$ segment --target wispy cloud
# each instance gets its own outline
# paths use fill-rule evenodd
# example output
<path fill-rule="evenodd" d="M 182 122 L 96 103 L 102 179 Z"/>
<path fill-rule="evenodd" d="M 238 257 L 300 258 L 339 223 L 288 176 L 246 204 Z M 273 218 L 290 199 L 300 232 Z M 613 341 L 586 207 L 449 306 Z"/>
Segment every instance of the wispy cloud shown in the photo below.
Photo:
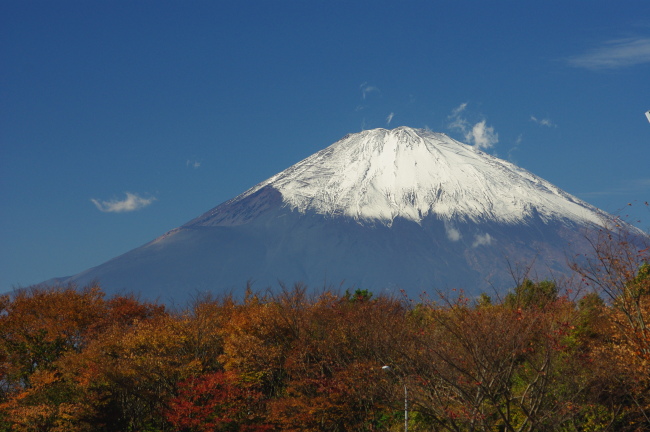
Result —
<path fill-rule="evenodd" d="M 387 116 L 386 120 L 386 124 L 389 125 L 390 125 L 391 122 L 394 116 L 394 113 L 392 112 Z"/>
<path fill-rule="evenodd" d="M 375 92 L 379 92 L 379 88 L 370 85 L 366 82 L 365 82 L 360 85 L 360 87 L 362 94 L 362 98 L 365 100 L 368 95 Z"/>
<path fill-rule="evenodd" d="M 447 237 L 450 241 L 456 242 L 460 240 L 462 236 L 459 230 L 458 230 L 454 227 L 450 225 L 445 224 L 445 229 Z"/>
<path fill-rule="evenodd" d="M 599 46 L 583 54 L 572 57 L 568 59 L 568 63 L 572 66 L 594 70 L 613 69 L 617 69 L 646 63 L 650 63 L 650 38 L 639 37 L 635 38 L 630 38 L 610 40 L 605 42 Z"/>
<path fill-rule="evenodd" d="M 448 128 L 461 132 L 464 136 L 469 129 L 470 125 L 468 121 L 461 115 L 466 108 L 468 103 L 461 103 L 458 107 L 454 108 L 448 118 L 449 121 Z"/>
<path fill-rule="evenodd" d="M 553 127 L 557 127 L 549 118 L 539 119 L 534 116 L 531 115 L 530 120 L 542 126 L 550 127 L 555 128 Z"/>
<path fill-rule="evenodd" d="M 475 247 L 489 245 L 492 243 L 492 237 L 488 234 L 490 233 L 487 233 L 483 234 L 479 234 L 475 235 L 473 245 L 472 243 L 472 248 L 477 248 Z"/>
<path fill-rule="evenodd" d="M 361 129 L 362 131 L 367 129 L 367 123 L 365 117 L 364 117 L 361 122 Z"/>
<path fill-rule="evenodd" d="M 619 186 L 608 188 L 600 191 L 586 192 L 579 195 L 582 197 L 590 197 L 614 195 L 639 194 L 650 192 L 650 178 L 645 178 L 641 179 L 638 179 L 621 182 Z"/>
<path fill-rule="evenodd" d="M 141 209 L 149 205 L 157 199 L 154 197 L 148 198 L 144 198 L 126 191 L 126 198 L 122 200 L 115 199 L 107 201 L 102 201 L 95 199 L 91 199 L 94 205 L 102 212 L 129 212 Z"/>
<path fill-rule="evenodd" d="M 488 149 L 494 146 L 498 141 L 498 135 L 491 126 L 487 126 L 486 119 L 472 125 L 463 115 L 467 107 L 468 103 L 463 103 L 451 111 L 453 112 L 447 117 L 450 122 L 448 126 L 451 130 L 456 130 L 462 133 L 467 143 L 478 149 Z"/>
<path fill-rule="evenodd" d="M 523 141 L 523 135 L 520 134 L 515 141 L 513 146 L 508 150 L 507 156 L 507 160 L 513 163 L 516 163 L 515 158 L 514 156 L 515 152 L 519 150 L 519 147 Z"/>
<path fill-rule="evenodd" d="M 451 117 L 456 117 L 460 115 L 466 108 L 468 104 L 469 103 L 466 102 L 462 103 L 457 107 L 452 110 Z"/>
<path fill-rule="evenodd" d="M 189 160 L 189 158 L 186 162 L 186 166 L 189 167 L 196 169 L 197 169 L 201 166 L 201 162 L 196 160 Z"/>

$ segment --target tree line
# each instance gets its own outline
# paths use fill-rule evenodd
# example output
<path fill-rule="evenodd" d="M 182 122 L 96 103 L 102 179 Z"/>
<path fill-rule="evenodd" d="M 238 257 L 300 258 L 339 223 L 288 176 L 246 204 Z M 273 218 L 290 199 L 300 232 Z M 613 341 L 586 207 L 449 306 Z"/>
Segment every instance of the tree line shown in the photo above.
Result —
<path fill-rule="evenodd" d="M 593 239 L 594 253 L 575 261 L 577 279 L 570 283 L 524 279 L 502 298 L 486 294 L 470 298 L 456 291 L 419 299 L 379 296 L 360 289 L 343 293 L 326 290 L 316 294 L 299 284 L 274 293 L 247 291 L 244 297 L 199 297 L 183 310 L 176 310 L 129 295 L 107 297 L 96 283 L 86 287 L 30 287 L 0 298 L 0 431 L 403 431 L 407 396 L 409 431 L 638 431 L 650 429 L 650 282 L 650 251 L 604 231 Z"/>

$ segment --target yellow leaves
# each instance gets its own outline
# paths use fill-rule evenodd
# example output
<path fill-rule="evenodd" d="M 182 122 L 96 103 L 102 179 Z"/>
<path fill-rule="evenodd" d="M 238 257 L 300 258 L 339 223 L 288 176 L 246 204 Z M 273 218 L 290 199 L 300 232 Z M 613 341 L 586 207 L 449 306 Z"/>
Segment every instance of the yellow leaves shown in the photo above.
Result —
<path fill-rule="evenodd" d="M 63 403 L 54 406 L 49 404 L 39 404 L 24 406 L 14 406 L 6 410 L 12 420 L 12 431 L 21 432 L 32 432 L 38 430 L 46 430 L 50 432 L 57 432 L 92 431 L 91 426 L 79 422 L 79 416 L 83 413 L 84 409 L 78 405 L 67 403 Z"/>
<path fill-rule="evenodd" d="M 185 330 L 187 323 L 169 316 L 165 316 L 138 323 L 123 333 L 116 329 L 97 342 L 108 355 L 104 360 L 111 369 L 112 373 L 137 379 L 142 376 L 157 376 L 161 378 L 168 376 L 169 381 L 178 376 L 186 376 L 190 373 L 201 369 L 202 365 L 186 351 L 187 337 Z"/>
<path fill-rule="evenodd" d="M 31 380 L 32 386 L 20 391 L 0 405 L 0 412 L 4 412 L 11 420 L 12 430 L 21 431 L 45 430 L 52 431 L 63 431 L 88 430 L 79 419 L 87 410 L 84 404 L 70 400 L 52 404 L 50 397 L 58 393 L 67 393 L 70 387 L 68 383 L 62 378 L 59 372 L 48 370 L 38 370 L 33 375 Z"/>
<path fill-rule="evenodd" d="M 39 388 L 44 387 L 53 383 L 59 380 L 58 373 L 54 371 L 50 370 L 40 370 L 35 372 L 32 376 L 31 382 L 32 386 L 32 389 L 38 390 Z"/>

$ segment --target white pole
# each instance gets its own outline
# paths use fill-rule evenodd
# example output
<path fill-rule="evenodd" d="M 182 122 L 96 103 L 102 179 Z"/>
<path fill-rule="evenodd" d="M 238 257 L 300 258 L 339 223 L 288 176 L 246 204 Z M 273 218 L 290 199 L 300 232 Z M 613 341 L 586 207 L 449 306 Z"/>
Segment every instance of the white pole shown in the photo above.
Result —
<path fill-rule="evenodd" d="M 404 377 L 400 377 L 404 387 L 404 411 L 405 415 L 404 428 L 405 432 L 408 432 L 408 391 L 407 386 L 403 378 Z M 391 367 L 387 365 L 383 366 L 382 365 L 382 370 L 388 371 L 392 371 Z"/>
<path fill-rule="evenodd" d="M 408 393 L 406 383 L 404 383 L 405 401 L 405 431 L 408 432 Z"/>

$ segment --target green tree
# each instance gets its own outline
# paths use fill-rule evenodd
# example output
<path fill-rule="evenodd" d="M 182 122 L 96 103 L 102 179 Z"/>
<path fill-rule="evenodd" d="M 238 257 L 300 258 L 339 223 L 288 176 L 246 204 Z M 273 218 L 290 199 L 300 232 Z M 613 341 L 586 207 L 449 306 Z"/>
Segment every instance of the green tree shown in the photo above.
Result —
<path fill-rule="evenodd" d="M 547 280 L 539 282 L 534 282 L 526 278 L 522 283 L 515 288 L 514 291 L 507 294 L 504 300 L 504 304 L 508 307 L 513 308 L 529 308 L 534 307 L 539 308 L 543 308 L 554 302 L 558 299 L 558 289 L 555 282 Z"/>

